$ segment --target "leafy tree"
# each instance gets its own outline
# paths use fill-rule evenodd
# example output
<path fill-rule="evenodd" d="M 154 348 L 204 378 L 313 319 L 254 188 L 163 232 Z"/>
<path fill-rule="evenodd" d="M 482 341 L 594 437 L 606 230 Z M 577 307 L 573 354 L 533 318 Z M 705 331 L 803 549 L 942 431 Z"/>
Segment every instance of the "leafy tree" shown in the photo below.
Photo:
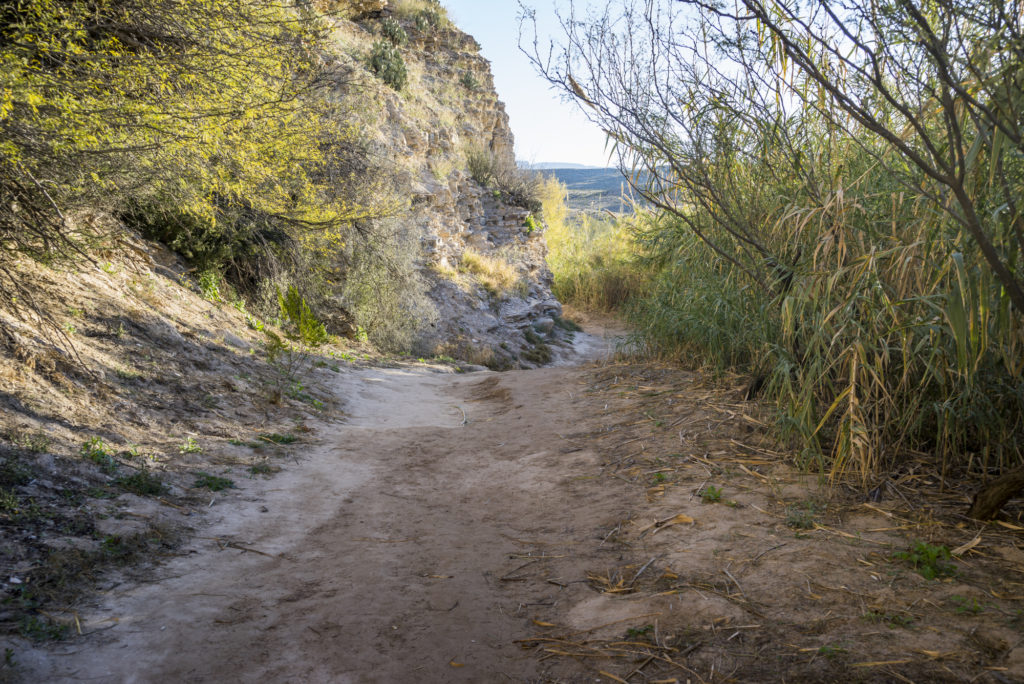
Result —
<path fill-rule="evenodd" d="M 783 427 L 803 443 L 805 454 L 836 474 L 852 469 L 867 480 L 908 450 L 930 451 L 947 466 L 975 463 L 1005 467 L 1024 461 L 1024 310 L 1024 118 L 1024 15 L 1021 2 L 951 0 L 848 2 L 769 0 L 620 0 L 599 11 L 584 12 L 573 2 L 563 19 L 564 41 L 544 47 L 527 29 L 524 47 L 540 71 L 605 130 L 634 192 L 656 210 L 640 245 L 662 273 L 640 319 L 650 342 L 724 365 L 743 364 L 780 404 Z"/>
<path fill-rule="evenodd" d="M 9 264 L 17 254 L 43 258 L 83 256 L 88 245 L 105 237 L 94 216 L 105 213 L 135 217 L 143 227 L 160 225 L 169 239 L 180 238 L 207 255 L 233 240 L 232 227 L 239 216 L 263 216 L 283 230 L 336 230 L 365 211 L 329 181 L 331 152 L 354 131 L 327 132 L 328 104 L 318 91 L 324 83 L 319 50 L 328 27 L 299 3 L 264 0 L 14 0 L 0 13 L 0 276 L 5 299 L 31 295 Z"/>

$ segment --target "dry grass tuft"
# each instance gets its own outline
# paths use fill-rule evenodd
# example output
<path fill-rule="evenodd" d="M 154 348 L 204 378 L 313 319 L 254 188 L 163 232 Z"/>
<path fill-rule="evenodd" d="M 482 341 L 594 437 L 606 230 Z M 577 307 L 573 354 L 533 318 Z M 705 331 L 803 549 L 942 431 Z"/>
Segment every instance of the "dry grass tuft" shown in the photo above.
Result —
<path fill-rule="evenodd" d="M 474 276 L 481 286 L 491 295 L 497 297 L 523 288 L 523 284 L 517 271 L 513 265 L 503 259 L 491 257 L 476 251 L 471 248 L 467 248 L 460 259 L 458 271 Z"/>

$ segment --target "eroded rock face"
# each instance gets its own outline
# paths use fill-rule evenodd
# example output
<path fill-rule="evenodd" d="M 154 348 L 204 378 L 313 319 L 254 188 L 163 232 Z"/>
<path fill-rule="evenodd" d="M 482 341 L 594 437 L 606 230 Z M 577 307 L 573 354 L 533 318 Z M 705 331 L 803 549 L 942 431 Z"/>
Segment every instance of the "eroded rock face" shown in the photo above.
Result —
<path fill-rule="evenodd" d="M 411 222 L 420 238 L 422 266 L 439 319 L 423 331 L 420 352 L 445 355 L 497 368 L 530 367 L 545 357 L 544 345 L 557 339 L 561 331 L 556 325 L 541 325 L 539 331 L 531 325 L 538 319 L 557 320 L 562 308 L 551 292 L 553 277 L 546 264 L 547 250 L 539 215 L 529 222 L 530 210 L 504 202 L 499 191 L 481 186 L 467 172 L 467 152 L 487 152 L 500 165 L 514 167 L 514 141 L 505 107 L 496 94 L 489 62 L 480 55 L 480 47 L 473 38 L 452 27 L 423 30 L 414 22 L 399 19 L 409 36 L 409 43 L 400 49 L 410 72 L 410 85 L 401 95 L 383 86 L 375 92 L 380 112 L 368 112 L 363 121 L 375 134 L 379 155 L 398 161 L 399 192 L 410 198 L 410 212 L 401 220 Z M 378 20 L 370 19 L 341 27 L 341 42 L 350 53 L 378 39 Z M 505 269 L 505 283 L 495 286 L 479 269 Z M 508 268 L 517 282 L 508 285 Z"/>

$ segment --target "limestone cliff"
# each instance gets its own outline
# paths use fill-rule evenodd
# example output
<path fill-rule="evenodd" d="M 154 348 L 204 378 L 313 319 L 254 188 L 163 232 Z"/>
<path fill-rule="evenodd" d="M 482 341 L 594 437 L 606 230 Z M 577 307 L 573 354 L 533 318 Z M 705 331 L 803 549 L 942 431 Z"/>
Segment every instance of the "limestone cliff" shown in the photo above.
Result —
<path fill-rule="evenodd" d="M 341 100 L 358 105 L 352 113 L 373 142 L 373 156 L 392 161 L 393 192 L 408 199 L 408 206 L 398 220 L 413 231 L 420 243 L 418 259 L 437 317 L 421 330 L 420 349 L 498 368 L 532 366 L 547 360 L 546 344 L 556 339 L 561 306 L 551 293 L 552 276 L 545 263 L 546 250 L 541 219 L 497 189 L 485 187 L 469 174 L 467 159 L 474 154 L 503 169 L 515 169 L 514 142 L 505 108 L 495 91 L 491 70 L 476 41 L 443 18 L 433 25 L 393 4 L 376 12 L 374 4 L 354 20 L 337 20 L 335 38 L 339 58 L 355 71 L 338 86 Z M 381 37 L 385 23 L 398 24 L 409 39 L 398 47 L 409 76 L 408 85 L 397 93 L 370 72 L 366 56 Z"/>

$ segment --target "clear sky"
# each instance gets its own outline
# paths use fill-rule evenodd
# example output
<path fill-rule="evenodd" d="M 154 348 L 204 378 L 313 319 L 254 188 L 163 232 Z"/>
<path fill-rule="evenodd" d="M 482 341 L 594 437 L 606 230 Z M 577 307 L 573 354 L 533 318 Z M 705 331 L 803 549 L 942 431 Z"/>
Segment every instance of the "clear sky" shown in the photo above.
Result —
<path fill-rule="evenodd" d="M 533 163 L 550 162 L 566 162 L 597 166 L 609 166 L 604 133 L 588 121 L 574 104 L 563 102 L 547 82 L 538 75 L 526 56 L 518 49 L 520 7 L 516 0 L 441 0 L 458 28 L 474 36 L 481 46 L 482 55 L 491 62 L 498 96 L 506 105 L 516 142 L 516 155 L 519 160 Z M 537 10 L 538 32 L 542 46 L 549 37 L 559 40 L 561 36 L 551 0 L 526 0 L 526 4 Z"/>

